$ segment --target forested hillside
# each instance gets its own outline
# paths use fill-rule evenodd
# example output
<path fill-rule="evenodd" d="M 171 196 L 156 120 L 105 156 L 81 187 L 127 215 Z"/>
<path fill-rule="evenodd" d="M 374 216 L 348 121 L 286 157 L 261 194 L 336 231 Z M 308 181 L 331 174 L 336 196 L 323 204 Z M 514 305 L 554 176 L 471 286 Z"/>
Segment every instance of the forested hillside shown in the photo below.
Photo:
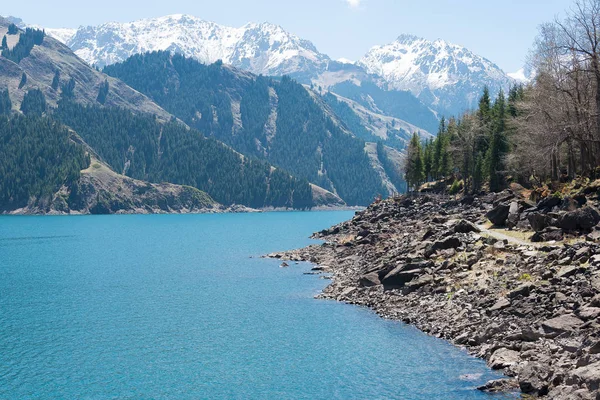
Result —
<path fill-rule="evenodd" d="M 81 105 L 70 101 L 61 101 L 54 115 L 62 122 L 72 128 L 116 171 L 132 178 L 154 182 L 167 182 L 191 186 L 207 192 L 217 201 L 226 205 L 241 204 L 256 208 L 271 206 L 303 209 L 312 207 L 312 191 L 307 181 L 295 179 L 284 171 L 272 168 L 267 163 L 243 157 L 212 138 L 206 139 L 198 131 L 190 129 L 178 122 L 161 123 L 153 116 L 135 115 L 126 110 Z"/>
<path fill-rule="evenodd" d="M 10 118 L 6 116 L 0 116 L 0 212 L 26 207 L 30 203 L 50 203 L 54 194 L 64 185 L 69 186 L 75 183 L 79 178 L 81 170 L 87 168 L 89 164 L 89 158 L 85 153 L 82 147 L 75 144 L 69 138 L 69 133 L 67 129 L 49 118 L 31 117 L 16 115 Z"/>
<path fill-rule="evenodd" d="M 278 81 L 238 71 L 218 63 L 207 66 L 195 60 L 163 51 L 132 56 L 127 61 L 104 68 L 104 72 L 125 82 L 148 96 L 164 108 L 203 133 L 223 141 L 242 153 L 265 160 L 311 182 L 336 193 L 349 204 L 368 204 L 378 194 L 387 194 L 378 175 L 373 169 L 364 150 L 365 144 L 363 140 L 352 135 L 347 128 L 322 101 L 319 97 L 291 79 L 285 77 Z"/>

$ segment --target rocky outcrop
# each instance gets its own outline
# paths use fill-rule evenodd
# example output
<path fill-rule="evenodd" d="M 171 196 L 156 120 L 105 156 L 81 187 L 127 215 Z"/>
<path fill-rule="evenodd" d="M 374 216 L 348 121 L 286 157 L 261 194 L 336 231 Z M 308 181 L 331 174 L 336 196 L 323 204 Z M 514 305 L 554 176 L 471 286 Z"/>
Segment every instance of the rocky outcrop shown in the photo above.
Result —
<path fill-rule="evenodd" d="M 323 266 L 322 270 L 332 273 L 333 281 L 319 297 L 370 307 L 383 317 L 410 323 L 427 333 L 466 347 L 472 354 L 486 359 L 491 367 L 501 370 L 512 379 L 491 382 L 480 389 L 490 391 L 506 390 L 517 387 L 526 394 L 557 399 L 599 399 L 600 325 L 600 237 L 593 200 L 569 202 L 566 210 L 561 209 L 563 201 L 554 195 L 536 205 L 507 193 L 474 197 L 465 201 L 433 196 L 403 197 L 381 201 L 356 214 L 352 220 L 314 235 L 325 244 L 273 255 L 283 259 L 304 260 Z M 565 244 L 555 241 L 537 244 L 527 240 L 530 222 L 539 235 L 551 236 L 553 240 L 563 236 L 571 238 Z M 485 229 L 490 217 L 497 224 L 516 225 L 513 231 Z M 572 218 L 576 221 L 574 230 L 565 230 L 555 225 L 565 218 Z"/>

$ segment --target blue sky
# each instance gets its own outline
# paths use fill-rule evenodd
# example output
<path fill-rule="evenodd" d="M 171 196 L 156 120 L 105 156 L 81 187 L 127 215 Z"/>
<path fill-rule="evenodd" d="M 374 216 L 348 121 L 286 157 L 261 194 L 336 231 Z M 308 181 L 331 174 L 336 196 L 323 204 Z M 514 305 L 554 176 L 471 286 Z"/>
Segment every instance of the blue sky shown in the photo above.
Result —
<path fill-rule="evenodd" d="M 410 33 L 430 39 L 441 38 L 467 47 L 496 63 L 508 72 L 514 72 L 522 66 L 540 23 L 549 21 L 572 5 L 572 0 L 508 0 L 500 1 L 478 0 L 254 0 L 104 0 L 100 1 L 78 0 L 34 0 L 5 2 L 0 9 L 0 14 L 17 16 L 29 23 L 50 27 L 76 27 L 80 25 L 93 25 L 110 21 L 126 22 L 142 18 L 181 13 L 193 15 L 225 25 L 240 26 L 248 22 L 272 22 L 314 43 L 320 51 L 335 59 L 339 58 L 358 59 L 374 45 L 389 43 L 402 33 Z"/>

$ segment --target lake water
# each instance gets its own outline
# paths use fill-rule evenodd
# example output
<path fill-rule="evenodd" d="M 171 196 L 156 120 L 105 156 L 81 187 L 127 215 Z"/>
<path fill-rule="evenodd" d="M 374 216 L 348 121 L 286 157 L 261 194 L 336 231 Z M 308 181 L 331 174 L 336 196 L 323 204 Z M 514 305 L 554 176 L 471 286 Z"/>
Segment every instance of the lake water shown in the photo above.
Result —
<path fill-rule="evenodd" d="M 0 399 L 103 399 L 107 398 L 148 399 L 479 399 L 492 397 L 475 391 L 474 387 L 498 376 L 481 361 L 448 344 L 402 324 L 381 319 L 367 309 L 312 298 L 329 282 L 316 276 L 303 275 L 311 266 L 302 263 L 283 270 L 277 261 L 256 258 L 265 253 L 308 245 L 311 233 L 352 217 L 352 212 L 314 212 L 219 215 L 95 216 L 69 217 L 0 217 Z"/>

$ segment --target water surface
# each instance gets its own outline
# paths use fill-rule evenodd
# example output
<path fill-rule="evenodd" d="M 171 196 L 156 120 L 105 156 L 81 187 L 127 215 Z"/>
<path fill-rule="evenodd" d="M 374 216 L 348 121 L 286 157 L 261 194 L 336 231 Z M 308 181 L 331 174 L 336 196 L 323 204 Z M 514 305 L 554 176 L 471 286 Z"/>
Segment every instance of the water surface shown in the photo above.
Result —
<path fill-rule="evenodd" d="M 382 320 L 367 309 L 312 298 L 328 283 L 319 277 L 303 275 L 311 266 L 304 264 L 282 269 L 277 261 L 256 258 L 265 253 L 308 245 L 311 233 L 352 217 L 350 212 L 315 212 L 213 215 L 104 216 L 64 217 L 0 217 L 0 399 L 40 398 L 226 399 L 480 399 L 492 397 L 472 389 L 497 375 L 486 368 L 484 363 L 441 341 L 400 323 Z"/>

